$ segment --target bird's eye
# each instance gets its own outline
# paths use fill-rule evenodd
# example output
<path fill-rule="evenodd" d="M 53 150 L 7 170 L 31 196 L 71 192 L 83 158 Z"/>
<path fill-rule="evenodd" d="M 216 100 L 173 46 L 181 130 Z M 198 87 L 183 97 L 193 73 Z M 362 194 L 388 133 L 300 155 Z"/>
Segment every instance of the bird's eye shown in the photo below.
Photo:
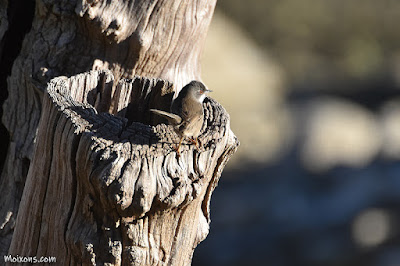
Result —
<path fill-rule="evenodd" d="M 202 94 L 205 92 L 202 90 L 200 90 L 199 93 Z"/>

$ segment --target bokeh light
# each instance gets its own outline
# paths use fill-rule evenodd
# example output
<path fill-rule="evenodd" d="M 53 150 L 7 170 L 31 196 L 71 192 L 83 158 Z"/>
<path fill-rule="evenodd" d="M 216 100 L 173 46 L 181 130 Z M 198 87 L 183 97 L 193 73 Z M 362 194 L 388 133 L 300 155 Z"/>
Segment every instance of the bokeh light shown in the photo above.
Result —
<path fill-rule="evenodd" d="M 202 60 L 202 79 L 214 91 L 211 95 L 225 106 L 231 117 L 231 128 L 242 143 L 228 165 L 212 198 L 210 234 L 194 251 L 193 266 L 208 265 L 338 266 L 389 266 L 400 265 L 400 160 L 400 35 L 398 31 L 400 12 L 400 2 L 395 0 L 302 0 L 219 0 L 209 32 Z"/>

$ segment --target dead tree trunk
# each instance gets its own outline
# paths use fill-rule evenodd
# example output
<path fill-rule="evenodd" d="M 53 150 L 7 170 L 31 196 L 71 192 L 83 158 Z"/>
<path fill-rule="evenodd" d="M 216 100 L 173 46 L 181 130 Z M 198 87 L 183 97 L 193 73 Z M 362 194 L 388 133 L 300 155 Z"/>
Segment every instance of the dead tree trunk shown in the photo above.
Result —
<path fill-rule="evenodd" d="M 202 144 L 199 150 L 193 145 L 184 145 L 179 158 L 173 148 L 179 138 L 174 132 L 172 127 L 162 124 L 151 126 L 154 122 L 148 108 L 164 108 L 170 104 L 174 89 L 171 84 L 162 80 L 150 80 L 142 78 L 120 81 L 112 95 L 113 77 L 109 72 L 91 72 L 69 78 L 57 78 L 50 83 L 43 102 L 43 110 L 37 138 L 37 146 L 28 175 L 10 250 L 11 255 L 53 256 L 65 264 L 99 264 L 110 263 L 114 265 L 189 265 L 194 249 L 208 234 L 210 196 L 218 181 L 223 168 L 237 146 L 237 140 L 229 127 L 229 117 L 223 108 L 210 98 L 204 103 L 205 120 L 199 140 Z"/>
<path fill-rule="evenodd" d="M 103 262 L 140 264 L 139 257 L 149 263 L 167 261 L 173 264 L 187 263 L 191 253 L 187 251 L 187 257 L 178 258 L 176 247 L 183 246 L 187 249 L 193 249 L 196 242 L 201 240 L 196 230 L 188 231 L 183 222 L 191 218 L 186 213 L 198 212 L 195 208 L 201 206 L 203 214 L 207 214 L 206 204 L 221 170 L 219 158 L 226 157 L 237 145 L 236 138 L 229 134 L 231 148 L 225 147 L 227 154 L 212 157 L 209 168 L 215 171 L 212 175 L 200 167 L 199 159 L 216 149 L 213 145 L 218 142 L 208 140 L 210 151 L 199 152 L 195 157 L 192 152 L 181 159 L 195 162 L 195 170 L 182 170 L 182 163 L 172 163 L 172 155 L 162 154 L 165 144 L 146 143 L 146 148 L 141 144 L 133 143 L 130 151 L 120 152 L 129 146 L 119 133 L 141 136 L 136 130 L 143 133 L 159 132 L 162 141 L 169 127 L 158 126 L 162 133 L 138 122 L 124 128 L 133 121 L 146 123 L 147 99 L 133 98 L 135 104 L 127 105 L 129 101 L 120 99 L 120 89 L 134 85 L 125 80 L 119 84 L 120 79 L 138 76 L 162 79 L 162 89 L 170 83 L 176 94 L 189 81 L 200 78 L 199 59 L 216 0 L 185 1 L 129 0 L 124 1 L 48 0 L 37 0 L 31 31 L 25 36 L 20 53 L 13 63 L 11 74 L 7 81 L 8 98 L 4 104 L 2 121 L 11 136 L 6 160 L 2 171 L 0 187 L 0 254 L 7 254 L 23 190 L 24 198 L 22 208 L 11 251 L 20 255 L 24 252 L 41 254 L 45 251 L 50 251 L 72 263 L 77 261 L 92 262 L 94 257 Z M 79 76 L 70 79 L 64 84 L 59 79 L 50 85 L 63 92 L 49 90 L 49 96 L 45 93 L 46 83 L 55 76 L 69 76 L 95 69 L 109 69 L 117 86 L 93 89 L 97 81 L 95 72 L 89 73 L 90 79 Z M 175 247 L 168 250 L 168 246 L 158 246 L 166 240 L 157 240 L 164 235 L 155 230 L 150 239 L 141 232 L 151 232 L 153 226 L 167 231 L 169 226 L 176 226 L 173 241 L 180 239 L 181 243 L 169 243 Z M 102 171 L 101 165 L 108 164 L 106 158 L 116 159 L 113 154 L 138 154 L 134 158 L 142 158 L 140 162 L 129 158 L 133 163 L 121 163 L 128 158 L 117 160 Z M 197 179 L 209 182 L 208 190 L 190 198 L 186 187 L 197 186 Z M 100 142 L 87 139 L 81 142 L 90 147 L 75 144 L 90 136 L 90 125 L 101 128 L 98 119 L 104 122 L 108 129 L 96 133 Z M 80 195 L 88 188 L 79 182 L 90 182 L 83 178 L 97 176 L 98 182 L 88 198 Z M 157 173 L 145 171 L 173 171 L 175 166 L 177 171 L 171 180 L 164 183 L 156 179 Z M 136 183 L 124 175 L 118 180 L 117 173 L 110 170 L 119 168 L 125 174 L 140 168 Z M 123 189 L 113 184 L 108 192 L 102 182 L 107 172 Z M 21 245 L 22 232 L 28 233 L 30 241 L 39 240 L 31 248 Z M 51 135 L 35 137 L 42 110 L 42 98 L 47 110 L 42 114 L 40 132 L 46 132 Z M 78 81 L 83 79 L 93 82 L 92 86 L 81 84 L 70 85 L 71 80 Z M 168 191 L 175 196 L 170 199 L 176 203 L 161 200 Z M 150 160 L 144 152 L 153 148 L 158 147 Z M 127 121 L 117 116 L 126 117 L 124 112 L 136 114 Z M 206 104 L 210 110 L 219 105 L 212 100 Z M 40 154 L 51 161 L 38 163 Z M 93 117 L 96 111 L 110 113 Z M 133 190 L 124 190 L 130 184 L 136 184 Z M 74 194 L 60 193 L 63 187 Z M 152 176 L 149 183 L 144 181 L 143 176 Z M 169 214 L 170 223 L 160 217 Z M 162 185 L 166 186 L 165 191 L 154 189 Z M 225 120 L 225 131 L 229 132 L 229 123 Z M 0 1 L 1 8 L 5 8 L 7 1 Z M 88 229 L 87 224 L 102 226 Z M 90 240 L 99 240 L 94 247 Z M 185 197 L 184 202 L 179 202 L 178 197 Z M 226 117 L 225 112 L 214 113 Z M 47 124 L 55 127 L 42 129 Z M 150 213 L 155 218 L 148 222 Z M 111 242 L 119 237 L 122 242 Z M 152 139 L 145 134 L 144 141 Z M 194 171 L 187 179 L 182 177 Z M 42 216 L 36 216 L 42 207 Z M 80 211 L 84 216 L 80 217 L 75 211 Z M 25 184 L 29 168 L 29 181 Z M 101 172 L 84 172 L 96 169 Z M 97 104 L 94 109 L 87 104 Z M 157 104 L 166 104 L 164 99 Z M 65 162 L 64 155 L 71 159 Z M 57 206 L 54 211 L 48 206 Z M 79 227 L 80 222 L 89 222 Z M 163 168 L 149 168 L 157 165 Z M 81 236 L 74 230 L 81 230 Z M 78 122 L 72 119 L 80 117 Z M 37 146 L 34 158 L 35 142 Z M 152 101 L 151 106 L 158 105 Z M 208 119 L 213 122 L 216 117 Z M 107 73 L 106 80 L 111 78 Z M 210 132 L 221 132 L 217 129 Z M 99 149 L 105 149 L 103 154 Z"/>

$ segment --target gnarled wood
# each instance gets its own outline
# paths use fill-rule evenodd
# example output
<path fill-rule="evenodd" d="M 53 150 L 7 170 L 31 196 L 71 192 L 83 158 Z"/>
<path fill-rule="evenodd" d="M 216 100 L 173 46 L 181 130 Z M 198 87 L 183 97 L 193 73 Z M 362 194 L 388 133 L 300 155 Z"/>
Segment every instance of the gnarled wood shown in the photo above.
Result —
<path fill-rule="evenodd" d="M 173 82 L 177 94 L 183 85 L 194 79 L 200 80 L 200 55 L 214 8 L 216 0 L 183 1 L 179 0 L 164 1 L 156 0 L 130 0 L 118 1 L 100 0 L 96 1 L 82 0 L 37 0 L 35 14 L 31 30 L 25 37 L 20 54 L 14 61 L 11 75 L 7 80 L 7 88 L 9 96 L 3 106 L 4 113 L 1 120 L 11 136 L 6 161 L 1 175 L 0 192 L 0 230 L 0 256 L 8 254 L 8 248 L 30 164 L 33 158 L 34 144 L 41 111 L 43 93 L 49 80 L 59 76 L 71 76 L 91 70 L 110 69 L 117 83 L 120 78 L 132 78 L 137 75 L 153 78 L 160 78 Z M 99 110 L 103 110 L 103 106 L 98 106 Z M 108 105 L 100 100 L 102 105 Z M 0 34 L 4 30 L 0 27 Z"/>
<path fill-rule="evenodd" d="M 97 264 L 110 263 L 114 265 L 189 265 L 196 245 L 208 235 L 210 197 L 219 179 L 222 170 L 239 143 L 229 127 L 229 115 L 214 99 L 206 99 L 204 104 L 205 120 L 199 140 L 202 144 L 199 150 L 189 143 L 183 143 L 180 158 L 173 148 L 179 139 L 171 126 L 157 123 L 149 111 L 150 107 L 165 109 L 170 103 L 174 91 L 171 83 L 161 80 L 138 78 L 131 80 L 121 80 L 113 91 L 113 75 L 109 72 L 92 71 L 69 78 L 58 77 L 49 83 L 48 94 L 44 96 L 42 117 L 39 126 L 36 151 L 29 172 L 10 251 L 14 255 L 56 256 L 58 261 L 68 264 Z"/>

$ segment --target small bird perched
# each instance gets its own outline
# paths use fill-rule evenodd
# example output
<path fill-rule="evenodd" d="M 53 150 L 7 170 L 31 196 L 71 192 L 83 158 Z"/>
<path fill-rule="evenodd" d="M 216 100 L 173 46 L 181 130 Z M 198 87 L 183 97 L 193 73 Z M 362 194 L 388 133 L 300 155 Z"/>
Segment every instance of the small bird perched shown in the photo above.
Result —
<path fill-rule="evenodd" d="M 176 150 L 179 157 L 179 149 L 182 142 L 185 137 L 188 137 L 196 146 L 198 149 L 197 138 L 203 125 L 204 115 L 202 104 L 205 98 L 207 93 L 212 91 L 206 88 L 204 84 L 198 81 L 191 81 L 190 83 L 183 87 L 178 96 L 173 102 L 171 106 L 170 112 L 167 112 L 155 109 L 150 109 L 150 111 L 167 119 L 170 125 L 173 125 L 175 132 L 181 137 Z"/>

